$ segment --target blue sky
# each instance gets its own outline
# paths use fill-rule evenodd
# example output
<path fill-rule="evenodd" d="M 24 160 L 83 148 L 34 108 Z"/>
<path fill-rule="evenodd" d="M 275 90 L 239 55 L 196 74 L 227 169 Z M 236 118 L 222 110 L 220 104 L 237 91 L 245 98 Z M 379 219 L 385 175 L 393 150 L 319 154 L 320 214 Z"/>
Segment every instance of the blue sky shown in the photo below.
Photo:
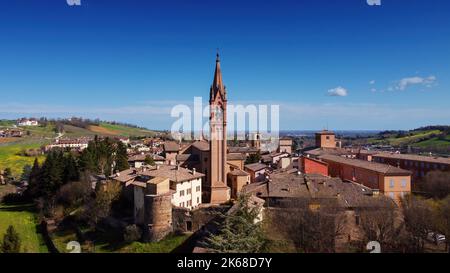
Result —
<path fill-rule="evenodd" d="M 155 129 L 169 129 L 174 120 L 169 114 L 172 106 L 179 103 L 192 103 L 195 95 L 207 100 L 214 69 L 216 48 L 220 48 L 223 75 L 231 103 L 280 104 L 280 129 L 321 129 L 326 126 L 331 129 L 409 129 L 430 124 L 450 124 L 449 90 L 450 60 L 450 2 L 445 0 L 381 0 L 381 6 L 368 6 L 366 0 L 254 1 L 228 1 L 173 0 L 161 1 L 113 0 L 81 0 L 81 6 L 68 6 L 65 0 L 16 1 L 3 2 L 0 13 L 0 118 L 14 118 L 26 116 L 70 117 L 74 115 L 133 123 Z"/>

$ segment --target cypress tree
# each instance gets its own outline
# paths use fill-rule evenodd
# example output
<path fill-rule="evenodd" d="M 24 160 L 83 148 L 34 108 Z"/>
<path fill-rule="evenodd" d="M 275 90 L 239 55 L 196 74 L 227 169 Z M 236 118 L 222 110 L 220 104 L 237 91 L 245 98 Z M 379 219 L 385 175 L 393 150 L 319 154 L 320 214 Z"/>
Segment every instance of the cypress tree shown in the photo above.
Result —
<path fill-rule="evenodd" d="M 20 251 L 21 241 L 18 233 L 17 233 L 12 225 L 10 225 L 7 230 L 6 234 L 4 235 L 3 240 L 1 247 L 2 252 L 5 253 L 19 253 Z"/>

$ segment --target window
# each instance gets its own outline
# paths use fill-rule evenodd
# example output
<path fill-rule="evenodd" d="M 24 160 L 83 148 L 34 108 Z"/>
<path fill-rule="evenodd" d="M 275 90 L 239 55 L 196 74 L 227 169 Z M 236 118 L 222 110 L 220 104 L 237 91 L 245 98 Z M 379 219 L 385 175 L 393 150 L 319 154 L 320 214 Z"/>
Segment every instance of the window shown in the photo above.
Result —
<path fill-rule="evenodd" d="M 201 198 L 197 197 L 197 203 L 200 203 L 200 199 Z"/>
<path fill-rule="evenodd" d="M 191 189 L 187 189 L 187 194 L 191 194 Z"/>
<path fill-rule="evenodd" d="M 393 199 L 395 196 L 394 192 L 390 192 L 389 195 L 389 197 Z"/>
<path fill-rule="evenodd" d="M 404 188 L 407 186 L 407 180 L 406 179 L 402 179 L 401 182 L 401 187 Z"/>
<path fill-rule="evenodd" d="M 395 184 L 395 183 L 394 179 L 390 179 L 390 188 L 394 188 Z"/>
<path fill-rule="evenodd" d="M 200 192 L 201 188 L 202 187 L 198 186 L 196 188 L 196 192 Z"/>
<path fill-rule="evenodd" d="M 180 196 L 184 196 L 184 190 L 181 190 L 180 192 Z"/>
<path fill-rule="evenodd" d="M 326 139 L 329 140 L 331 138 L 328 136 L 326 136 Z"/>

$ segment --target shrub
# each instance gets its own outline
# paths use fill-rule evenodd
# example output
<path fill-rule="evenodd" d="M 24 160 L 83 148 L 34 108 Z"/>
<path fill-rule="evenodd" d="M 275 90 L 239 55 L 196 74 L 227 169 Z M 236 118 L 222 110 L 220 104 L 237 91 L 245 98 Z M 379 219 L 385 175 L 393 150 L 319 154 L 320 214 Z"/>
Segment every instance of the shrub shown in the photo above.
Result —
<path fill-rule="evenodd" d="M 124 233 L 124 241 L 128 243 L 129 243 L 140 240 L 142 236 L 142 232 L 140 228 L 136 225 L 134 224 L 126 227 Z"/>

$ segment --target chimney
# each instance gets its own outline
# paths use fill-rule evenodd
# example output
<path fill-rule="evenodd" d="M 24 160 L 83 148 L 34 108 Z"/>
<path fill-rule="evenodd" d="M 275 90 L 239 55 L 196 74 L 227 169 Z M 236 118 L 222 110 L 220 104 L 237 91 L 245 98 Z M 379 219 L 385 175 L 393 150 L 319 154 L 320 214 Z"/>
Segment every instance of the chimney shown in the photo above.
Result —
<path fill-rule="evenodd" d="M 192 174 L 195 175 L 196 175 L 196 168 L 193 168 L 192 170 Z"/>
<path fill-rule="evenodd" d="M 159 170 L 160 168 L 159 164 L 156 164 L 156 170 Z"/>

